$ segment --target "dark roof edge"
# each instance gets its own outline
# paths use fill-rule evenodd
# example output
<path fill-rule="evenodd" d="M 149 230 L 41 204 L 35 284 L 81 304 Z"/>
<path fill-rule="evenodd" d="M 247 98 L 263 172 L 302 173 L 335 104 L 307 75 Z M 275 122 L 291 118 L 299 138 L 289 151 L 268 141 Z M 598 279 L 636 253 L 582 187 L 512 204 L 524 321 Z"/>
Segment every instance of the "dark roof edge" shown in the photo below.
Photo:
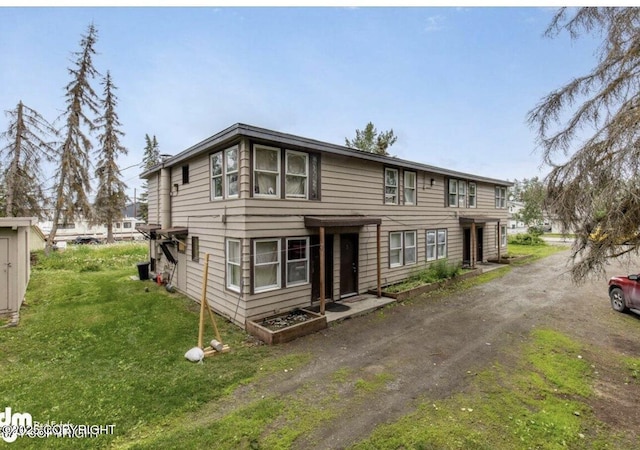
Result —
<path fill-rule="evenodd" d="M 389 156 L 376 155 L 338 145 L 249 125 L 237 123 L 169 158 L 141 174 L 140 178 L 145 178 L 165 167 L 171 167 L 185 160 L 195 156 L 213 147 L 243 136 L 256 139 L 270 140 L 284 144 L 299 146 L 315 150 L 321 151 L 378 162 L 387 165 L 419 170 L 442 175 L 509 186 L 514 184 L 509 181 L 491 178 L 442 168 Z"/>

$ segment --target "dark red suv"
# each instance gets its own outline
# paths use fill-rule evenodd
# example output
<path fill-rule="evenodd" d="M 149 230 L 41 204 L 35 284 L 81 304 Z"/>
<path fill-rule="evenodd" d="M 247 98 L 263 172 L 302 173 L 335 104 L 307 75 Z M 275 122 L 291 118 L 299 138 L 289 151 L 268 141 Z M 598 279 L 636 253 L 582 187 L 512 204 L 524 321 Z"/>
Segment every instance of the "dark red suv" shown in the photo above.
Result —
<path fill-rule="evenodd" d="M 624 312 L 630 310 L 637 314 L 640 314 L 640 275 L 636 274 L 633 274 L 628 276 L 620 276 L 612 277 L 609 281 L 609 296 L 611 301 L 611 305 L 613 309 L 620 312 Z"/>

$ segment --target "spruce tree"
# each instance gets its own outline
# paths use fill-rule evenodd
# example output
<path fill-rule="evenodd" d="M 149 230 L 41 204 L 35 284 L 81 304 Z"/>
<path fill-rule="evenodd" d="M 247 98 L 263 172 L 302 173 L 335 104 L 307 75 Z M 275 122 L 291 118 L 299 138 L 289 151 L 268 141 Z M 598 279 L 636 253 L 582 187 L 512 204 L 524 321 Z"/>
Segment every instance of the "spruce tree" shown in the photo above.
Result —
<path fill-rule="evenodd" d="M 82 36 L 80 43 L 81 50 L 73 53 L 75 60 L 73 67 L 68 69 L 72 79 L 65 88 L 66 108 L 63 114 L 64 124 L 61 134 L 63 138 L 59 156 L 57 175 L 58 179 L 55 185 L 55 198 L 52 228 L 47 241 L 47 252 L 52 249 L 59 221 L 65 222 L 74 220 L 78 215 L 90 220 L 93 215 L 88 195 L 92 192 L 89 173 L 92 144 L 89 135 L 85 131 L 91 132 L 97 127 L 89 114 L 99 115 L 100 100 L 90 83 L 99 74 L 93 65 L 94 46 L 97 40 L 97 29 L 90 23 L 86 34 Z"/>
<path fill-rule="evenodd" d="M 345 138 L 345 145 L 350 148 L 357 149 L 361 151 L 387 156 L 389 154 L 387 150 L 391 146 L 397 141 L 397 137 L 394 134 L 393 129 L 388 131 L 379 133 L 372 122 L 369 122 L 363 130 L 356 129 L 356 137 L 351 140 Z"/>
<path fill-rule="evenodd" d="M 117 88 L 113 83 L 109 71 L 101 84 L 105 87 L 102 102 L 103 114 L 96 122 L 102 132 L 98 137 L 100 147 L 97 152 L 98 162 L 95 173 L 98 180 L 98 187 L 94 205 L 95 221 L 105 223 L 107 227 L 107 243 L 114 243 L 113 222 L 122 218 L 123 212 L 126 205 L 126 185 L 121 179 L 121 174 L 117 162 L 117 157 L 128 153 L 127 149 L 120 143 L 120 137 L 125 135 L 120 129 L 121 124 L 116 113 L 117 98 L 114 92 Z"/>
<path fill-rule="evenodd" d="M 143 170 L 149 170 L 160 162 L 159 146 L 155 135 L 152 137 L 145 133 L 145 144 L 143 160 L 142 162 Z M 142 192 L 140 196 L 140 206 L 139 213 L 141 218 L 146 222 L 148 222 L 148 205 L 147 201 L 148 197 L 148 183 L 145 181 L 142 187 Z"/>
<path fill-rule="evenodd" d="M 37 217 L 42 220 L 45 216 L 45 209 L 47 202 L 43 187 L 43 176 L 41 166 L 43 161 L 52 162 L 56 153 L 55 144 L 50 140 L 56 136 L 57 132 L 38 112 L 27 106 L 20 101 L 14 110 L 5 111 L 10 120 L 8 129 L 0 134 L 0 139 L 8 141 L 7 145 L 0 149 L 0 155 L 4 156 L 6 169 L 3 175 L 4 196 L 3 201 L 4 215 L 8 217 Z"/>

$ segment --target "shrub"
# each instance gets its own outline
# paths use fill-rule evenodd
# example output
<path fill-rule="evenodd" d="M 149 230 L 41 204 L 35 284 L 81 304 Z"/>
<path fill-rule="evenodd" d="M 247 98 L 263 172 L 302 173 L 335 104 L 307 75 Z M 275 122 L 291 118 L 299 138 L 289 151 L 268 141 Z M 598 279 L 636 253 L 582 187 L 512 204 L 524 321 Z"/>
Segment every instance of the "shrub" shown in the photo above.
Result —
<path fill-rule="evenodd" d="M 509 244 L 527 245 L 534 246 L 541 245 L 545 245 L 544 240 L 537 235 L 529 233 L 520 233 L 518 234 L 509 236 L 508 241 Z"/>

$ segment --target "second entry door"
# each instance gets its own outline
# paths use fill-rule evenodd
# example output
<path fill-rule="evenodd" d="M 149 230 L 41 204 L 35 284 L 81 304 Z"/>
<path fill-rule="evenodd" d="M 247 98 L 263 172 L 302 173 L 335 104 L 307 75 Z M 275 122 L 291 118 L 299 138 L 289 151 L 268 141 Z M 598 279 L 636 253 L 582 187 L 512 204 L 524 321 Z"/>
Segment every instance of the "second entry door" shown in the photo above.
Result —
<path fill-rule="evenodd" d="M 358 293 L 358 234 L 340 234 L 340 297 L 347 297 Z"/>

